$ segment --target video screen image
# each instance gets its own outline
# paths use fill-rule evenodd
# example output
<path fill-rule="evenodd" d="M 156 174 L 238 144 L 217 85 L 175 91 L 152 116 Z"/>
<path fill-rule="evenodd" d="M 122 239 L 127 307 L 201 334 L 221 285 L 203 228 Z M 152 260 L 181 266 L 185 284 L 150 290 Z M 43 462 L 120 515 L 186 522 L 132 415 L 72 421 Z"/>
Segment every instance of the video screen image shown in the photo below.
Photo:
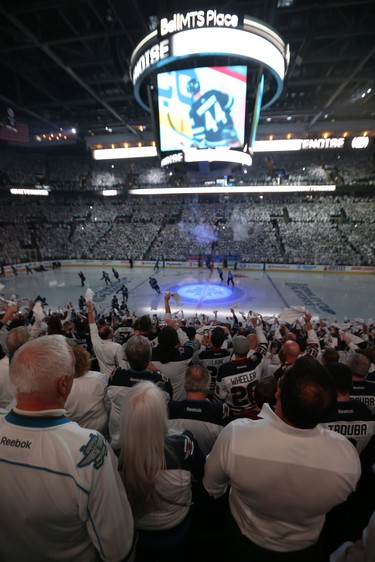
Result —
<path fill-rule="evenodd" d="M 247 74 L 247 66 L 234 66 L 205 67 L 172 71 L 158 74 L 157 78 L 158 94 L 158 109 L 161 152 L 185 150 L 183 148 L 214 148 L 219 147 L 242 148 L 244 144 L 246 104 Z"/>

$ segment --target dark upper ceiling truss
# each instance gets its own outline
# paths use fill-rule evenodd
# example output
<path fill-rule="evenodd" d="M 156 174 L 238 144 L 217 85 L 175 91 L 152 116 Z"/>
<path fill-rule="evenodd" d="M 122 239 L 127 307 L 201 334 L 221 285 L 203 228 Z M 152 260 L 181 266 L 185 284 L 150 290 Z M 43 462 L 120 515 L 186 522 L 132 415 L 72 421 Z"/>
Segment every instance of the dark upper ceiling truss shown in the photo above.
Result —
<path fill-rule="evenodd" d="M 135 46 L 149 31 L 155 19 L 177 10 L 183 11 L 181 0 L 2 0 L 0 7 L 0 104 L 13 106 L 19 120 L 28 122 L 31 132 L 51 131 L 74 126 L 84 134 L 103 131 L 106 127 L 140 136 L 139 126 L 151 128 L 151 117 L 135 102 L 128 70 L 130 55 Z M 272 25 L 290 46 L 291 60 L 282 95 L 273 106 L 261 114 L 261 123 L 297 123 L 300 128 L 306 131 L 315 124 L 338 121 L 346 123 L 348 128 L 357 121 L 375 122 L 375 6 L 373 0 L 294 0 L 290 7 L 281 7 L 285 0 L 215 1 L 215 7 L 230 12 L 245 13 Z M 186 1 L 187 10 L 212 7 L 214 3 L 201 0 L 200 2 Z"/>

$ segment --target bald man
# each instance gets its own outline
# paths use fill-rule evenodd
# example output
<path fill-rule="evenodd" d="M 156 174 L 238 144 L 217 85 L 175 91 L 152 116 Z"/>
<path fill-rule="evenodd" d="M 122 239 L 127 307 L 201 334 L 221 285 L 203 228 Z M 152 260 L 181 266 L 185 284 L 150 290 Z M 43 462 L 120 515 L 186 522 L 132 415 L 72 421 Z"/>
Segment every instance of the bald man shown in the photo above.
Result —
<path fill-rule="evenodd" d="M 316 332 L 313 328 L 311 321 L 311 313 L 306 313 L 304 318 L 305 322 L 305 327 L 307 331 L 307 337 L 306 350 L 302 353 L 299 343 L 293 339 L 287 339 L 284 343 L 282 349 L 283 362 L 279 368 L 274 373 L 275 378 L 278 380 L 282 377 L 286 369 L 294 364 L 301 355 L 307 355 L 317 359 L 319 351 L 319 341 Z M 294 334 L 289 334 L 288 337 L 292 335 L 295 337 Z"/>

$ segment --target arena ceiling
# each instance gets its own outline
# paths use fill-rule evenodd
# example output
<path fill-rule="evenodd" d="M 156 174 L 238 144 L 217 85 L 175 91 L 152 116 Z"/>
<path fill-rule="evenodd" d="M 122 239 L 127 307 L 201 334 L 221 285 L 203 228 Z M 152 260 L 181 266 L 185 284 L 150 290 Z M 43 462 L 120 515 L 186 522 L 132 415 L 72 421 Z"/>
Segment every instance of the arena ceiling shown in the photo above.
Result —
<path fill-rule="evenodd" d="M 129 78 L 129 60 L 133 49 L 159 19 L 175 11 L 214 8 L 230 13 L 247 14 L 272 26 L 290 46 L 291 59 L 282 95 L 272 107 L 261 114 L 260 127 L 270 133 L 276 129 L 308 131 L 318 127 L 326 131 L 338 124 L 346 130 L 358 132 L 364 126 L 369 130 L 375 131 L 375 17 L 374 0 L 232 0 L 215 2 L 182 0 L 0 0 L 0 106 L 13 108 L 19 121 L 27 122 L 33 134 L 74 127 L 83 135 L 105 132 L 106 128 L 142 137 L 142 131 L 152 130 L 150 115 L 134 100 L 132 84 Z"/>

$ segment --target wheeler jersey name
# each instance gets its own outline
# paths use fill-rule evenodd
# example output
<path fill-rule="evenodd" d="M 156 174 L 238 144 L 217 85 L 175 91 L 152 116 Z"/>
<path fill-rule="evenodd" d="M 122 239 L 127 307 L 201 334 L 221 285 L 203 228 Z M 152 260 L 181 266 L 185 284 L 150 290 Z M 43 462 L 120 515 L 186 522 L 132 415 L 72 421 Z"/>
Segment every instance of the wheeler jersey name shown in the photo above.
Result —
<path fill-rule="evenodd" d="M 241 384 L 252 382 L 257 378 L 255 371 L 251 372 L 240 374 L 231 378 L 230 379 L 231 385 L 234 386 Z"/>

